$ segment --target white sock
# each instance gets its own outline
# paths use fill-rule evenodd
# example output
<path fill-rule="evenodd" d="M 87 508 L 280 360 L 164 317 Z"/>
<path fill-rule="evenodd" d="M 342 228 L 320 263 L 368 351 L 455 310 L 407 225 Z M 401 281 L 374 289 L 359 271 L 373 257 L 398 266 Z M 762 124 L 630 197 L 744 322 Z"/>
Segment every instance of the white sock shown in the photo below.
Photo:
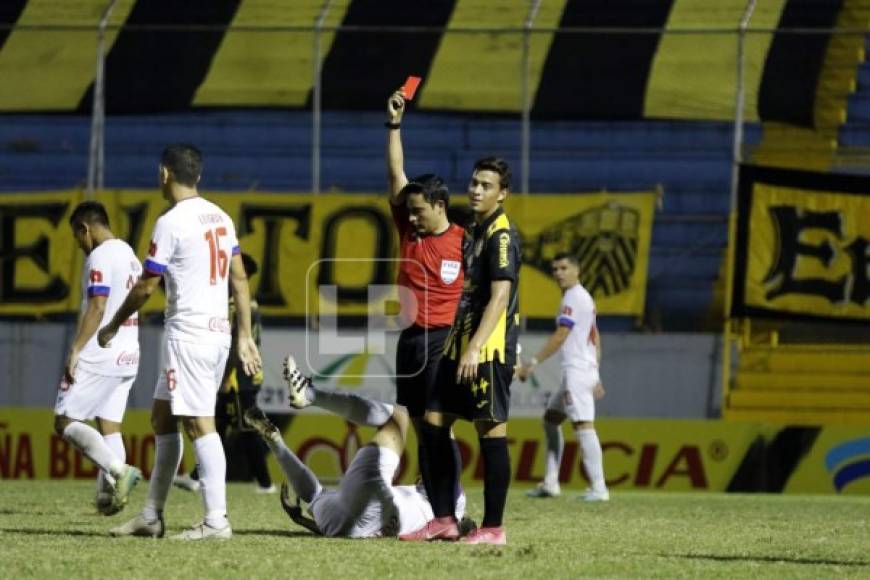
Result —
<path fill-rule="evenodd" d="M 193 442 L 199 470 L 199 478 L 205 514 L 205 522 L 208 526 L 219 529 L 226 527 L 228 523 L 226 516 L 226 458 L 221 440 L 218 433 L 214 432 L 200 437 Z"/>
<path fill-rule="evenodd" d="M 549 487 L 554 487 L 559 485 L 559 474 L 564 447 L 564 439 L 560 425 L 554 424 L 548 421 L 544 420 L 543 425 L 545 435 L 546 451 L 546 468 L 544 480 L 544 484 Z"/>
<path fill-rule="evenodd" d="M 121 433 L 112 433 L 103 436 L 104 442 L 110 447 L 114 454 L 122 463 L 126 463 L 126 451 Z M 115 479 L 112 475 L 102 470 L 100 470 L 97 480 L 98 491 L 109 492 L 114 487 Z"/>
<path fill-rule="evenodd" d="M 602 492 L 606 490 L 606 486 L 604 478 L 603 461 L 603 455 L 601 447 L 596 431 L 593 429 L 577 429 L 575 433 L 583 455 L 583 465 L 590 480 L 591 489 L 596 492 Z"/>
<path fill-rule="evenodd" d="M 150 480 L 148 494 L 142 513 L 145 520 L 151 522 L 157 519 L 162 512 L 175 475 L 181 462 L 183 446 L 182 436 L 180 432 L 155 435 L 155 461 Z"/>
<path fill-rule="evenodd" d="M 126 451 L 121 433 L 113 433 L 108 435 L 104 435 L 103 438 L 106 443 L 110 447 L 117 458 L 124 463 L 126 463 Z"/>
<path fill-rule="evenodd" d="M 390 418 L 393 412 L 393 405 L 368 399 L 352 393 L 322 390 L 312 387 L 313 397 L 313 404 L 338 415 L 358 425 L 377 427 L 384 425 Z"/>
<path fill-rule="evenodd" d="M 73 421 L 67 425 L 63 432 L 63 437 L 72 444 L 101 469 L 115 477 L 119 476 L 123 470 L 125 464 L 117 458 L 112 450 L 97 430 L 84 423 L 77 421 Z"/>
<path fill-rule="evenodd" d="M 311 502 L 322 489 L 322 487 L 314 473 L 292 452 L 280 438 L 270 438 L 265 440 L 271 450 L 298 497 L 307 503 Z"/>

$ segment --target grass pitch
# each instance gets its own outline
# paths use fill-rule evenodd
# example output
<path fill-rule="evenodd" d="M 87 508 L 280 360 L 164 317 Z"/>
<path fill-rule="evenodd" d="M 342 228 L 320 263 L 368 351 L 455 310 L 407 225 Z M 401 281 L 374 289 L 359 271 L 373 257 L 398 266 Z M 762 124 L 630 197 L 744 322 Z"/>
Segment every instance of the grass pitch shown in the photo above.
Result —
<path fill-rule="evenodd" d="M 91 507 L 92 482 L 3 481 L 0 485 L 0 575 L 5 578 L 33 577 L 198 578 L 385 578 L 523 578 L 632 577 L 813 578 L 844 575 L 870 577 L 870 498 L 627 492 L 614 494 L 609 504 L 585 504 L 575 501 L 573 494 L 550 500 L 527 500 L 519 489 L 511 492 L 507 510 L 508 547 L 445 544 L 405 544 L 392 539 L 352 540 L 317 538 L 291 523 L 281 510 L 277 496 L 254 495 L 252 484 L 230 484 L 227 497 L 235 536 L 232 541 L 192 544 L 163 540 L 108 538 L 106 530 L 132 516 L 143 503 L 145 484 L 135 490 L 130 506 L 120 514 L 109 518 L 97 515 Z M 199 496 L 173 488 L 167 508 L 167 533 L 176 533 L 202 517 Z M 482 508 L 481 490 L 470 490 L 470 515 L 479 520 Z"/>

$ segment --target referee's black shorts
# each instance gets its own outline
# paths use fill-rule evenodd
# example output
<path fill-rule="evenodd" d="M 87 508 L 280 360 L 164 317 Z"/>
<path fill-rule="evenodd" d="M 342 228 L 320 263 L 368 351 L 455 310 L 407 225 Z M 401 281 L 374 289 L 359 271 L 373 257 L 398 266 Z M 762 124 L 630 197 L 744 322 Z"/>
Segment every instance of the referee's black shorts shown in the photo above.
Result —
<path fill-rule="evenodd" d="M 496 361 L 492 361 L 479 364 L 477 379 L 471 384 L 457 383 L 456 377 L 458 362 L 445 357 L 441 361 L 437 378 L 438 387 L 434 390 L 429 402 L 429 410 L 455 415 L 470 421 L 507 422 L 510 406 L 510 386 L 513 379 L 514 367 Z"/>
<path fill-rule="evenodd" d="M 437 374 L 445 340 L 451 327 L 425 328 L 415 325 L 403 330 L 398 341 L 396 355 L 397 395 L 397 403 L 406 407 L 411 418 L 422 418 L 427 408 L 427 403 L 432 392 L 436 386 Z"/>

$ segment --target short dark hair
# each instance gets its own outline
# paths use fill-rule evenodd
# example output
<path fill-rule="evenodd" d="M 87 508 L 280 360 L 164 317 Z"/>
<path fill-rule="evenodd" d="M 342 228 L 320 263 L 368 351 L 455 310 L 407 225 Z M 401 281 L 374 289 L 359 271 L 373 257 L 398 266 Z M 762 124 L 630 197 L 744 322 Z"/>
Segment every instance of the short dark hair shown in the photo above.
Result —
<path fill-rule="evenodd" d="M 196 146 L 189 144 L 180 143 L 167 146 L 164 150 L 161 157 L 161 164 L 169 170 L 173 176 L 175 181 L 182 185 L 190 187 L 195 187 L 202 172 L 202 153 Z"/>
<path fill-rule="evenodd" d="M 75 208 L 70 216 L 69 221 L 71 227 L 77 228 L 84 224 L 93 225 L 98 224 L 109 228 L 109 219 L 108 214 L 105 208 L 100 202 L 94 201 L 83 201 Z"/>
<path fill-rule="evenodd" d="M 574 265 L 579 267 L 579 261 L 578 257 L 574 254 L 569 252 L 559 252 L 554 256 L 552 260 L 553 262 L 561 260 L 566 260 Z"/>
<path fill-rule="evenodd" d="M 510 189 L 510 184 L 512 175 L 508 163 L 502 158 L 492 156 L 479 159 L 475 162 L 474 171 L 493 171 L 499 175 L 499 181 L 500 189 Z"/>
<path fill-rule="evenodd" d="M 414 194 L 421 194 L 427 203 L 434 207 L 437 201 L 442 201 L 444 205 L 445 210 L 449 208 L 449 190 L 444 179 L 434 174 L 428 173 L 412 178 L 402 189 L 400 193 L 405 195 Z"/>

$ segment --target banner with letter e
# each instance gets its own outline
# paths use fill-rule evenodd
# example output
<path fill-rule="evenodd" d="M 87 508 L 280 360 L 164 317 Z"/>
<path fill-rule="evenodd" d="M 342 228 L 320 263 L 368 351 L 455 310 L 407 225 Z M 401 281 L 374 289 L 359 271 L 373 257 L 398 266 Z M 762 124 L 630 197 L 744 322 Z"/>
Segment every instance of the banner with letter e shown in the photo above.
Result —
<path fill-rule="evenodd" d="M 250 283 L 264 316 L 299 320 L 315 312 L 332 311 L 339 316 L 368 316 L 373 303 L 384 300 L 396 278 L 399 243 L 385 194 L 328 194 L 237 192 L 208 193 L 204 195 L 227 212 L 235 222 L 242 250 L 252 256 L 261 267 Z M 595 298 L 598 314 L 642 315 L 656 193 L 650 192 L 610 194 L 510 195 L 504 209 L 522 237 L 523 266 L 520 278 L 520 313 L 528 318 L 553 319 L 562 295 L 550 272 L 550 262 L 557 253 L 567 251 L 579 256 L 582 283 Z M 80 275 L 84 256 L 77 248 L 67 221 L 75 206 L 85 198 L 81 190 L 0 194 L 0 315 L 39 317 L 77 312 L 81 301 Z M 115 190 L 100 192 L 95 198 L 106 206 L 114 233 L 128 242 L 140 258 L 146 256 L 154 223 L 168 206 L 157 191 Z M 163 310 L 164 300 L 162 291 L 141 310 L 145 315 Z M 450 201 L 458 206 L 466 202 L 465 195 L 457 194 Z M 208 257 L 208 245 L 203 241 L 203 256 Z M 320 291 L 324 288 L 332 289 L 330 296 Z"/>
<path fill-rule="evenodd" d="M 763 168 L 743 165 L 740 172 L 734 283 L 731 316 L 740 317 L 785 318 L 867 322 L 870 318 L 870 197 L 870 176 L 846 175 Z"/>

